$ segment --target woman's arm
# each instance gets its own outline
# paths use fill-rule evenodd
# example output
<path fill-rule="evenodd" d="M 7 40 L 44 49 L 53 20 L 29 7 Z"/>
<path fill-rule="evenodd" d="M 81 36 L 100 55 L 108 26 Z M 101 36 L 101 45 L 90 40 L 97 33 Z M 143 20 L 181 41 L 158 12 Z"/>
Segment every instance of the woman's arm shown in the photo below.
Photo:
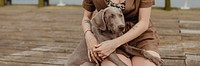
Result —
<path fill-rule="evenodd" d="M 89 23 L 86 22 L 86 21 L 91 19 L 92 17 L 93 12 L 90 12 L 86 10 L 84 10 L 84 12 L 82 22 L 82 27 L 84 32 L 88 30 L 92 30 L 89 28 L 91 27 Z"/>
<path fill-rule="evenodd" d="M 97 39 L 96 39 L 91 31 L 91 27 L 90 22 L 88 22 L 92 17 L 93 12 L 92 12 L 85 10 L 84 9 L 84 13 L 82 21 L 82 26 L 84 33 L 84 38 L 85 38 L 88 51 L 88 57 L 91 62 L 92 60 L 96 62 L 97 63 L 99 62 L 97 61 L 102 61 L 102 59 L 100 59 L 97 55 L 97 53 L 93 51 L 95 47 L 95 45 L 97 45 L 98 44 Z"/>
<path fill-rule="evenodd" d="M 138 37 L 139 36 L 148 29 L 150 20 L 151 11 L 151 7 L 147 8 L 140 8 L 139 11 L 139 22 L 128 31 L 128 32 L 121 36 L 115 39 L 112 40 L 117 44 L 118 48 L 119 46 L 128 42 Z"/>

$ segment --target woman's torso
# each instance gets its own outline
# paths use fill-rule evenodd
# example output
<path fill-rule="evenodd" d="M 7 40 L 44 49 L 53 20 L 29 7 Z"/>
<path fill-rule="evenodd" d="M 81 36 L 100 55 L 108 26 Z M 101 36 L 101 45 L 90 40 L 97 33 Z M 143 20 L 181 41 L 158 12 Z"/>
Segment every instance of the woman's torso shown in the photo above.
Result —
<path fill-rule="evenodd" d="M 123 6 L 124 3 L 124 6 L 125 7 L 118 6 L 116 6 L 121 8 L 119 9 L 122 9 L 124 16 L 126 21 L 132 21 L 137 22 L 138 21 L 139 7 L 140 0 L 126 0 L 118 2 L 118 3 L 114 1 L 110 0 L 92 0 L 96 9 L 98 10 L 96 11 L 100 11 L 100 10 L 105 8 L 109 6 L 109 2 L 108 4 L 109 1 L 115 3 L 113 4 L 121 5 Z"/>

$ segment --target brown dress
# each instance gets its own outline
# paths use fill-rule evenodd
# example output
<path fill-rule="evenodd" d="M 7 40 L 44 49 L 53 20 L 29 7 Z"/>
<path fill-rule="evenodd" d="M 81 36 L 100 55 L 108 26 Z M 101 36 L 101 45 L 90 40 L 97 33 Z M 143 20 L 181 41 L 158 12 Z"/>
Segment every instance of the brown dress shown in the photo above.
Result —
<path fill-rule="evenodd" d="M 125 3 L 125 10 L 123 12 L 125 19 L 126 27 L 126 31 L 127 31 L 133 27 L 138 21 L 139 12 L 139 8 L 144 8 L 151 7 L 153 5 L 154 1 L 155 0 L 126 0 Z M 158 52 L 158 48 L 157 46 L 159 43 L 159 39 L 155 29 L 152 24 L 150 21 L 149 28 L 145 32 L 135 39 L 134 39 L 127 43 L 130 45 L 139 48 L 147 50 L 151 50 L 157 52 Z M 106 0 L 84 0 L 83 3 L 83 8 L 91 12 L 95 11 L 97 8 L 97 12 L 98 11 L 107 7 L 108 7 L 106 3 Z M 121 53 L 120 51 L 119 53 Z"/>

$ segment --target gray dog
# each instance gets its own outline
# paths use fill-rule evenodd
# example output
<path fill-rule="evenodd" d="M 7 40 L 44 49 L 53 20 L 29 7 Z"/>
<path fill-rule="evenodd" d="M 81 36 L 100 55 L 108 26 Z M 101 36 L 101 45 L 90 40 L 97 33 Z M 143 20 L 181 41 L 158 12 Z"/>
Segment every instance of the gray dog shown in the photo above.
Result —
<path fill-rule="evenodd" d="M 100 10 L 91 20 L 92 27 L 92 31 L 97 39 L 99 43 L 100 43 L 104 41 L 113 39 L 118 37 L 122 35 L 125 27 L 125 23 L 124 18 L 122 12 L 122 11 L 117 8 L 113 7 L 108 7 L 103 10 Z M 85 40 L 82 40 L 82 41 L 74 51 L 70 57 L 69 57 L 68 61 L 67 66 L 94 66 L 97 64 L 93 62 L 89 62 L 88 56 L 87 53 L 87 48 Z M 161 66 L 163 62 L 162 61 L 161 59 L 153 56 L 147 52 L 145 50 L 134 47 L 127 44 L 124 44 L 118 48 L 122 50 L 128 54 L 134 56 L 134 55 L 143 56 L 148 59 L 155 63 L 157 66 Z M 117 56 L 115 52 L 112 52 L 108 57 L 108 59 L 114 63 L 118 66 L 128 66 L 120 60 Z"/>

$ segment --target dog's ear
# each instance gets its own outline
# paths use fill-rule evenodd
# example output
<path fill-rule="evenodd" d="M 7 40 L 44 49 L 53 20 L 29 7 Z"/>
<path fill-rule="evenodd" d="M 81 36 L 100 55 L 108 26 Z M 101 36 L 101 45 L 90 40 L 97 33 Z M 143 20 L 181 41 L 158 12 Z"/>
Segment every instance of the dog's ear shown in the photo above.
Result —
<path fill-rule="evenodd" d="M 105 13 L 105 10 L 101 10 L 90 20 L 92 21 L 92 25 L 93 25 L 100 29 L 101 30 L 106 30 L 106 25 L 104 17 Z"/>

